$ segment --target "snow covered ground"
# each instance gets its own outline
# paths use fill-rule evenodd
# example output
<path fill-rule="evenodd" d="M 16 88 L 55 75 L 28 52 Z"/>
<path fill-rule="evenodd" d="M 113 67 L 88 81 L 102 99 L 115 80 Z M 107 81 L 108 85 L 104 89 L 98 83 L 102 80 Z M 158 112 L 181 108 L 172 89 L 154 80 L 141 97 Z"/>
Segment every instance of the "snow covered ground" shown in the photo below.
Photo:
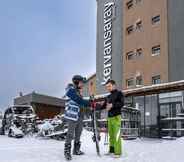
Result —
<path fill-rule="evenodd" d="M 123 141 L 123 156 L 119 159 L 114 159 L 113 157 L 109 157 L 104 155 L 107 150 L 107 146 L 104 146 L 104 139 L 103 137 L 100 144 L 101 146 L 101 152 L 102 156 L 100 157 L 96 156 L 95 145 L 91 139 L 91 133 L 84 131 L 82 137 L 83 144 L 81 149 L 87 153 L 83 156 L 73 156 L 73 162 L 113 162 L 130 162 L 183 162 L 184 160 L 183 149 L 184 151 L 184 138 L 179 139 L 171 141 L 166 140 L 148 139 L 142 138 L 144 139 L 140 139 L 129 141 Z M 37 139 L 32 137 L 28 137 L 20 139 L 9 138 L 6 136 L 0 136 L 0 162 L 65 162 L 63 154 L 64 142 L 60 141 L 41 139 Z"/>

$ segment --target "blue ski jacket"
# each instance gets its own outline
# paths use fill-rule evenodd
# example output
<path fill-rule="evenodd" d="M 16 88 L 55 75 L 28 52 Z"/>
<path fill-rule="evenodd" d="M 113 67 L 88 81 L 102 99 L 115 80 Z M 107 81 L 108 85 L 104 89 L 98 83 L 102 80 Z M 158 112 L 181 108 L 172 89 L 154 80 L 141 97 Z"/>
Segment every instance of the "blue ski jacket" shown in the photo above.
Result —
<path fill-rule="evenodd" d="M 77 121 L 79 119 L 80 109 L 82 107 L 89 107 L 90 105 L 90 101 L 88 100 L 83 99 L 83 98 L 80 94 L 78 89 L 75 88 L 73 84 L 69 84 L 67 88 L 66 87 L 66 92 L 65 97 L 66 95 L 67 99 L 65 103 L 65 113 L 64 115 L 65 119 L 74 120 L 72 121 Z"/>

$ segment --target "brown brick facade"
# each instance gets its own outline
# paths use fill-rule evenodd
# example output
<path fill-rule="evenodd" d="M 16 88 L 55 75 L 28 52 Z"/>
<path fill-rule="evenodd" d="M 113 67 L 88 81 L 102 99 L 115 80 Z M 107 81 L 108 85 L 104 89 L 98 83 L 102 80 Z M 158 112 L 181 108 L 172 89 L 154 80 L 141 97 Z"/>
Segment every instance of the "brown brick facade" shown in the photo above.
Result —
<path fill-rule="evenodd" d="M 136 77 L 142 76 L 142 85 L 152 85 L 152 77 L 160 75 L 161 82 L 168 82 L 168 43 L 167 20 L 167 0 L 141 0 L 139 1 L 133 0 L 133 5 L 128 10 L 127 3 L 131 0 L 125 0 L 123 4 L 123 53 L 123 89 L 127 89 L 127 80 L 133 78 L 134 80 L 134 86 L 135 88 Z M 160 48 L 160 54 L 158 55 L 152 56 L 152 47 L 154 51 L 159 44 Z M 154 24 L 152 22 L 152 17 L 156 19 L 159 14 L 161 20 Z M 128 60 L 127 55 L 128 52 L 132 52 L 136 55 L 129 56 L 130 60 Z M 130 31 L 129 27 L 133 26 L 133 31 Z M 139 55 L 139 51 L 143 51 L 141 55 Z M 130 34 L 127 34 L 129 30 Z"/>

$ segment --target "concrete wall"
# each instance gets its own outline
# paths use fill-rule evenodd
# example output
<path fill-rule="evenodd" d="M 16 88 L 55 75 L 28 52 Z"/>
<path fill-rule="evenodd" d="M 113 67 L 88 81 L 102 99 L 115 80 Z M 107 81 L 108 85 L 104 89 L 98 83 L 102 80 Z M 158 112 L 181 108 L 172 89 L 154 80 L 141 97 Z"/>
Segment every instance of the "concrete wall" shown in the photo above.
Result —
<path fill-rule="evenodd" d="M 119 88 L 122 88 L 122 62 L 123 64 L 122 55 L 122 22 L 123 0 L 97 0 L 97 40 L 96 59 L 96 77 L 97 94 L 101 94 L 105 92 L 104 87 L 101 83 L 103 82 L 104 62 L 104 5 L 108 2 L 114 2 L 115 4 L 115 8 L 113 13 L 112 28 L 112 59 L 111 61 L 112 65 L 111 69 L 112 67 L 111 79 L 113 79 L 116 81 Z"/>
<path fill-rule="evenodd" d="M 184 30 L 183 32 L 184 26 L 184 0 L 168 0 L 168 25 L 169 43 L 169 81 L 173 81 L 182 80 L 184 79 Z"/>

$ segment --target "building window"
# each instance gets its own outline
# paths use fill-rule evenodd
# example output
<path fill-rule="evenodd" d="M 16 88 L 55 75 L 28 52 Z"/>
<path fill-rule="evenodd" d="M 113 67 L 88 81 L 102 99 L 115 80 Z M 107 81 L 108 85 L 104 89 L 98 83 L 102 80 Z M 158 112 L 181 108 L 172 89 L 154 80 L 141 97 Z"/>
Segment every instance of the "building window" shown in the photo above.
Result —
<path fill-rule="evenodd" d="M 159 55 L 161 51 L 160 45 L 159 45 L 152 47 L 152 56 Z"/>
<path fill-rule="evenodd" d="M 139 56 L 137 57 L 142 56 L 143 52 L 142 48 L 140 48 L 136 50 L 136 55 Z"/>
<path fill-rule="evenodd" d="M 133 60 L 134 59 L 134 55 L 135 55 L 133 51 L 131 51 L 126 54 L 126 59 L 129 60 Z"/>
<path fill-rule="evenodd" d="M 160 84 L 161 82 L 161 80 L 160 75 L 156 75 L 158 76 L 153 76 L 152 79 L 152 84 Z"/>
<path fill-rule="evenodd" d="M 131 87 L 134 86 L 134 79 L 132 78 L 126 80 L 126 85 L 127 87 Z"/>
<path fill-rule="evenodd" d="M 136 30 L 141 31 L 141 30 L 143 27 L 141 19 L 140 21 L 136 22 Z"/>
<path fill-rule="evenodd" d="M 127 9 L 129 9 L 133 7 L 133 0 L 131 0 L 126 3 Z"/>
<path fill-rule="evenodd" d="M 158 16 L 152 17 L 152 24 L 154 25 L 159 23 L 160 21 L 160 15 L 156 15 Z"/>
<path fill-rule="evenodd" d="M 131 51 L 126 53 L 126 59 L 128 60 L 132 60 L 138 57 L 142 56 L 143 52 L 142 48 L 140 48 L 134 51 Z"/>
<path fill-rule="evenodd" d="M 143 81 L 142 76 L 138 76 L 137 78 L 136 76 L 136 85 L 143 85 Z"/>
<path fill-rule="evenodd" d="M 129 34 L 133 33 L 134 29 L 133 25 L 132 25 L 126 28 L 128 29 L 126 29 L 127 31 L 128 36 Z"/>

